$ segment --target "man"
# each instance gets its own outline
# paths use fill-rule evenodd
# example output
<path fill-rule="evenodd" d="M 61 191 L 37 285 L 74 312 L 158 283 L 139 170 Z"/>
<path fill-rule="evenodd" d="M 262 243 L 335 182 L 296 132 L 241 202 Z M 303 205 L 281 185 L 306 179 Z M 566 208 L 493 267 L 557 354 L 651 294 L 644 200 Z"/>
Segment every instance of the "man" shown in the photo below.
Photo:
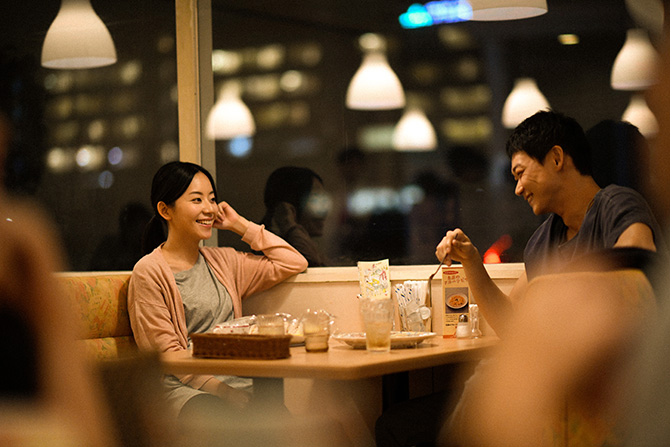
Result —
<path fill-rule="evenodd" d="M 499 335 L 504 335 L 505 325 L 514 305 L 523 294 L 529 281 L 542 274 L 559 271 L 582 256 L 603 249 L 615 247 L 635 247 L 655 251 L 660 244 L 661 233 L 649 207 L 643 198 L 634 190 L 614 185 L 601 189 L 591 177 L 590 157 L 588 141 L 580 125 L 573 119 L 552 111 L 541 111 L 528 118 L 516 128 L 507 143 L 507 153 L 511 160 L 511 171 L 517 183 L 515 193 L 526 200 L 536 215 L 550 214 L 530 239 L 524 252 L 525 272 L 507 296 L 494 284 L 483 265 L 479 252 L 461 229 L 449 231 L 436 248 L 436 256 L 450 266 L 452 261 L 462 262 L 473 295 L 484 316 Z"/>
<path fill-rule="evenodd" d="M 589 145 L 581 126 L 573 119 L 552 111 L 542 111 L 528 118 L 518 126 L 508 140 L 506 149 L 511 161 L 511 171 L 517 183 L 515 193 L 525 199 L 537 215 L 549 215 L 529 240 L 524 253 L 526 272 L 517 282 L 508 296 L 498 288 L 488 274 L 477 249 L 461 229 L 449 231 L 437 247 L 436 256 L 450 266 L 453 260 L 462 263 L 474 299 L 479 305 L 483 315 L 499 336 L 504 337 L 515 306 L 525 294 L 529 281 L 539 276 L 572 268 L 587 254 L 614 247 L 634 247 L 651 251 L 662 245 L 661 233 L 649 207 L 643 198 L 634 190 L 614 185 L 601 189 L 591 177 Z M 441 417 L 441 409 L 449 411 L 444 402 L 445 395 L 438 394 L 393 408 L 378 420 L 376 430 L 378 445 L 410 445 L 417 442 L 432 443 L 437 435 L 434 417 Z M 472 409 L 466 407 L 476 380 L 470 379 L 448 422 L 447 441 L 451 429 L 462 425 Z M 423 414 L 422 422 L 409 427 L 398 422 L 403 416 L 414 412 Z M 423 408 L 431 408 L 432 415 L 424 413 Z"/>

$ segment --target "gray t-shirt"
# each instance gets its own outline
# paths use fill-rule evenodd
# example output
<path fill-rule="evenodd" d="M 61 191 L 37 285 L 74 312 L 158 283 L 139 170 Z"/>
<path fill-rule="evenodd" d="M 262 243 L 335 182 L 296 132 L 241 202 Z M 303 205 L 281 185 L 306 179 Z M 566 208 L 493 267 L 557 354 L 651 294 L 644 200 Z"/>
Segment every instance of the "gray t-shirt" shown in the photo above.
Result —
<path fill-rule="evenodd" d="M 233 306 L 231 297 L 224 285 L 219 281 L 201 254 L 200 254 L 196 263 L 192 268 L 175 274 L 175 279 L 183 301 L 187 329 L 189 334 L 211 332 L 216 325 L 234 318 Z M 174 375 L 166 375 L 164 381 L 167 391 L 166 398 L 176 418 L 186 402 L 193 397 L 204 392 L 183 384 Z M 240 388 L 251 392 L 252 379 L 234 376 L 215 376 L 220 380 L 235 388 Z"/>
<path fill-rule="evenodd" d="M 659 252 L 665 254 L 666 246 L 662 239 L 662 234 L 649 206 L 642 196 L 632 189 L 615 185 L 610 185 L 596 193 L 592 206 L 586 213 L 578 233 L 571 240 L 566 240 L 567 228 L 560 216 L 552 213 L 535 232 L 526 245 L 524 259 L 528 281 L 543 274 L 557 272 L 581 256 L 613 247 L 622 233 L 631 225 L 638 222 L 646 225 L 652 230 L 655 244 Z"/>

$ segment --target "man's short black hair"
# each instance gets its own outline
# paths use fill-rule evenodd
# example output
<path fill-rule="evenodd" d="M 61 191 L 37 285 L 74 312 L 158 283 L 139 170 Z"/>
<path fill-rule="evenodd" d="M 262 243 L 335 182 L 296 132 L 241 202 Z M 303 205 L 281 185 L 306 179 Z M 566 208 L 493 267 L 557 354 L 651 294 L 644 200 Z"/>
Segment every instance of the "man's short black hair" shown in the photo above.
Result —
<path fill-rule="evenodd" d="M 540 162 L 544 161 L 551 148 L 555 146 L 560 146 L 566 154 L 571 157 L 576 168 L 582 175 L 592 175 L 591 156 L 590 146 L 583 129 L 576 120 L 554 111 L 540 111 L 526 119 L 516 127 L 506 144 L 506 152 L 510 158 L 516 153 L 522 151 Z"/>

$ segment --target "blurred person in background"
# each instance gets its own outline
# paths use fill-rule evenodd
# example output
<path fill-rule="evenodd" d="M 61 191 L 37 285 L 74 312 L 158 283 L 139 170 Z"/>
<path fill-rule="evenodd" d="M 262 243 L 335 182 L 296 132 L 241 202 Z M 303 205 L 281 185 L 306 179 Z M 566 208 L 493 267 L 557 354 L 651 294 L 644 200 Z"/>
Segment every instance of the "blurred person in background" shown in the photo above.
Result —
<path fill-rule="evenodd" d="M 327 266 L 328 262 L 314 239 L 323 236 L 325 222 L 331 207 L 331 202 L 324 188 L 322 178 L 309 168 L 287 166 L 279 168 L 272 172 L 266 183 L 264 194 L 264 203 L 267 211 L 261 222 L 267 229 L 285 240 L 302 254 L 308 261 L 310 267 Z"/>

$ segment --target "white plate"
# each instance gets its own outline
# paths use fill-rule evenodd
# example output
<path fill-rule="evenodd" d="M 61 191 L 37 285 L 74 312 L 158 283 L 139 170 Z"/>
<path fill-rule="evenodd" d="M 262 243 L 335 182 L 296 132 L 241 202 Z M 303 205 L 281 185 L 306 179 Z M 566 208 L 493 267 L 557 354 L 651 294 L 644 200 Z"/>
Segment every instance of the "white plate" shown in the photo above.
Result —
<path fill-rule="evenodd" d="M 437 334 L 433 332 L 401 332 L 395 331 L 391 333 L 391 348 L 395 349 L 402 348 L 408 348 L 415 347 L 426 339 L 434 337 Z M 341 333 L 333 335 L 332 338 L 336 340 L 349 345 L 356 349 L 363 349 L 366 347 L 365 336 L 365 332 L 356 332 L 354 333 Z"/>

